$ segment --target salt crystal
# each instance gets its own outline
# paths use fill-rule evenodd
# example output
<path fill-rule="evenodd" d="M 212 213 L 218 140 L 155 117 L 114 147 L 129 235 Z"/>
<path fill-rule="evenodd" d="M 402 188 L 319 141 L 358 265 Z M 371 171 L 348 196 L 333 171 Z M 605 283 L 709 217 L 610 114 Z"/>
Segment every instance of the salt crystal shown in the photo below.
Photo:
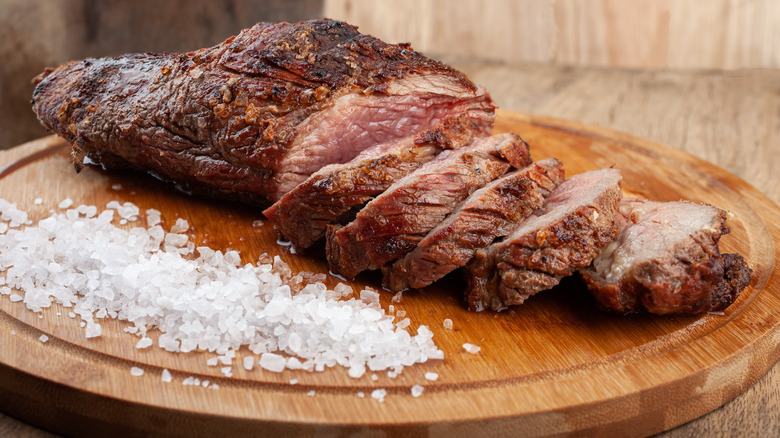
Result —
<path fill-rule="evenodd" d="M 310 397 L 314 397 L 316 393 L 314 390 L 311 390 L 306 394 Z"/>
<path fill-rule="evenodd" d="M 349 368 L 348 373 L 349 376 L 353 378 L 358 378 L 362 376 L 366 371 L 366 368 L 364 364 L 356 364 Z"/>
<path fill-rule="evenodd" d="M 388 392 L 384 389 L 377 389 L 373 391 L 372 390 L 371 397 L 379 402 L 383 402 Z"/>
<path fill-rule="evenodd" d="M 298 380 L 297 378 L 294 378 L 290 379 L 289 383 L 290 385 L 294 385 L 298 384 Z"/>
<path fill-rule="evenodd" d="M 206 362 L 208 366 L 218 366 L 219 362 L 219 359 L 216 357 L 212 357 L 214 358 L 209 358 Z"/>
<path fill-rule="evenodd" d="M 443 322 L 443 327 L 448 330 L 451 330 L 453 327 L 453 323 L 451 319 L 444 319 Z"/>
<path fill-rule="evenodd" d="M 379 293 L 369 288 L 367 288 L 360 291 L 360 298 L 363 302 L 368 303 L 379 303 L 380 296 Z"/>
<path fill-rule="evenodd" d="M 171 228 L 170 231 L 172 233 L 183 233 L 189 230 L 189 224 L 187 220 L 180 218 L 179 218 Z"/>
<path fill-rule="evenodd" d="M 254 368 L 255 358 L 252 356 L 245 356 L 243 359 L 243 366 L 245 370 L 250 371 Z"/>
<path fill-rule="evenodd" d="M 92 338 L 101 336 L 102 332 L 102 327 L 98 324 L 92 321 L 88 321 L 86 325 L 85 332 L 85 338 Z"/>
<path fill-rule="evenodd" d="M 153 343 L 152 339 L 147 337 L 142 337 L 136 344 L 136 348 L 138 349 L 142 349 L 147 348 L 153 345 Z"/>
<path fill-rule="evenodd" d="M 424 376 L 426 380 L 433 381 L 435 381 L 439 378 L 439 374 L 434 372 L 426 372 Z"/>
<path fill-rule="evenodd" d="M 61 209 L 66 209 L 72 206 L 73 204 L 73 200 L 69 198 L 66 198 L 58 204 L 58 207 Z"/>
<path fill-rule="evenodd" d="M 49 337 L 47 335 L 43 334 L 39 336 L 39 341 L 43 343 L 47 342 L 49 339 Z"/>
<path fill-rule="evenodd" d="M 467 343 L 463 343 L 463 348 L 468 352 L 472 354 L 474 354 L 478 353 L 481 349 L 482 348 L 478 346 L 473 344 Z"/>
<path fill-rule="evenodd" d="M 41 205 L 43 203 L 43 199 L 39 197 L 38 197 L 34 199 L 33 203 L 36 205 Z"/>
<path fill-rule="evenodd" d="M 269 371 L 276 372 L 280 372 L 284 370 L 288 361 L 284 357 L 277 354 L 271 353 L 263 353 L 260 357 L 259 366 Z"/>
<path fill-rule="evenodd" d="M 421 396 L 424 390 L 424 387 L 420 385 L 413 385 L 411 388 L 411 395 L 416 398 L 417 397 Z"/>
<path fill-rule="evenodd" d="M 23 300 L 24 298 L 24 297 L 18 294 L 14 293 L 15 294 L 11 294 L 9 298 L 11 302 L 18 302 Z"/>
<path fill-rule="evenodd" d="M 151 227 L 161 224 L 161 212 L 155 209 L 147 209 L 146 212 L 147 227 Z"/>
<path fill-rule="evenodd" d="M 361 391 L 357 393 L 357 395 L 359 398 L 363 398 L 365 397 L 365 393 Z"/>
<path fill-rule="evenodd" d="M 226 367 L 222 367 L 220 371 L 222 372 L 222 374 L 229 378 L 230 377 L 232 377 L 232 367 L 228 366 Z"/>
<path fill-rule="evenodd" d="M 165 237 L 164 241 L 164 245 L 173 247 L 178 248 L 184 247 L 188 243 L 189 238 L 186 234 L 180 234 L 168 233 Z"/>
<path fill-rule="evenodd" d="M 252 227 L 256 228 L 261 227 L 264 225 L 264 221 L 258 219 L 252 222 Z"/>
<path fill-rule="evenodd" d="M 161 379 L 162 381 L 167 383 L 172 381 L 172 376 L 169 370 L 167 369 L 163 369 L 161 375 Z"/>
<path fill-rule="evenodd" d="M 395 303 L 399 303 L 402 301 L 403 295 L 403 291 L 402 291 L 395 294 L 394 295 L 391 299 L 391 302 Z"/>
<path fill-rule="evenodd" d="M 144 370 L 142 368 L 136 367 L 131 367 L 131 375 L 136 376 L 136 377 L 141 376 L 144 374 Z"/>
<path fill-rule="evenodd" d="M 287 360 L 286 368 L 292 370 L 304 369 L 303 365 L 299 359 L 295 357 L 289 357 Z"/>

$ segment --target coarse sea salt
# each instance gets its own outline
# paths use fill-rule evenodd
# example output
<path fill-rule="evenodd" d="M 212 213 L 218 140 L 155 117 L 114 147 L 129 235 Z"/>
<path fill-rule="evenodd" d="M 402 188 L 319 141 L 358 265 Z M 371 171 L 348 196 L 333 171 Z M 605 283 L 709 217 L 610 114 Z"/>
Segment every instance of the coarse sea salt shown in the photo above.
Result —
<path fill-rule="evenodd" d="M 371 397 L 379 402 L 384 402 L 384 400 L 387 395 L 387 391 L 384 389 L 377 389 L 372 391 L 371 396 Z"/>
<path fill-rule="evenodd" d="M 147 337 L 142 337 L 136 344 L 136 348 L 138 349 L 142 349 L 147 348 L 153 345 L 153 343 L 152 339 Z"/>
<path fill-rule="evenodd" d="M 468 352 L 472 354 L 474 354 L 478 353 L 481 349 L 482 348 L 478 346 L 470 343 L 463 343 L 463 348 Z"/>
<path fill-rule="evenodd" d="M 79 316 L 87 338 L 102 336 L 101 319 L 112 318 L 127 321 L 126 331 L 139 337 L 137 348 L 146 348 L 151 340 L 146 332 L 157 329 L 157 346 L 172 352 L 208 351 L 216 354 L 225 365 L 221 370 L 229 378 L 232 374 L 232 359 L 239 348 L 246 348 L 259 357 L 257 364 L 266 371 L 300 370 L 319 371 L 336 366 L 347 367 L 350 376 L 358 378 L 367 371 L 389 370 L 395 375 L 405 367 L 432 359 L 443 359 L 443 353 L 433 342 L 433 333 L 425 326 L 419 326 L 415 335 L 409 333 L 406 319 L 399 325 L 381 308 L 378 292 L 370 289 L 359 291 L 359 299 L 354 298 L 352 287 L 340 283 L 330 290 L 323 282 L 325 275 L 293 272 L 280 257 L 264 256 L 258 264 L 243 263 L 237 251 L 217 251 L 205 246 L 196 247 L 185 233 L 192 226 L 184 220 L 177 221 L 170 233 L 161 228 L 158 210 L 147 210 L 147 226 L 116 227 L 114 213 L 123 219 L 134 221 L 141 212 L 134 204 L 111 201 L 101 213 L 93 206 L 81 206 L 57 212 L 33 225 L 16 205 L 0 199 L 0 219 L 9 227 L 0 237 L 0 272 L 5 271 L 3 291 L 12 302 L 23 301 L 29 310 L 39 312 L 56 302 L 71 309 L 69 316 Z M 208 365 L 217 366 L 210 357 Z"/>

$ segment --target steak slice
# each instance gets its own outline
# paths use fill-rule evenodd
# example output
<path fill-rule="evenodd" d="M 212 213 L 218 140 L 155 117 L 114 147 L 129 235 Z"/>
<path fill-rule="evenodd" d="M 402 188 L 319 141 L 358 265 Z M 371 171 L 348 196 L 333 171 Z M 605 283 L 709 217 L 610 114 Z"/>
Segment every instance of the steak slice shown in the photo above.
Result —
<path fill-rule="evenodd" d="M 375 146 L 364 151 L 348 163 L 328 165 L 313 174 L 304 182 L 286 194 L 272 206 L 264 211 L 265 216 L 275 224 L 280 233 L 298 249 L 308 248 L 325 235 L 327 225 L 337 223 L 347 223 L 350 213 L 387 189 L 395 181 L 418 168 L 446 149 L 457 149 L 467 144 L 476 136 L 488 135 L 481 126 L 465 115 L 448 117 L 434 128 L 406 138 Z"/>
<path fill-rule="evenodd" d="M 617 169 L 602 169 L 572 176 L 556 188 L 546 200 L 543 207 L 525 220 L 509 235 L 502 240 L 476 252 L 473 259 L 464 268 L 467 283 L 466 298 L 470 310 L 480 311 L 488 308 L 497 311 L 511 305 L 521 304 L 530 296 L 540 291 L 552 288 L 564 277 L 590 264 L 603 248 L 614 239 L 618 232 L 615 216 L 621 197 L 621 187 L 622 177 Z"/>
<path fill-rule="evenodd" d="M 330 226 L 327 231 L 326 254 L 331 271 L 350 279 L 362 271 L 375 269 L 402 256 L 416 247 L 425 234 L 441 222 L 457 205 L 474 191 L 505 173 L 512 167 L 524 167 L 530 164 L 528 145 L 516 134 L 500 134 L 490 137 L 477 139 L 469 145 L 459 149 L 445 151 L 412 173 L 397 181 L 358 212 L 354 220 L 344 227 Z"/>
<path fill-rule="evenodd" d="M 565 179 L 562 165 L 557 159 L 551 158 L 530 165 L 523 169 L 514 171 L 477 190 L 462 203 L 443 221 L 428 233 L 413 251 L 393 263 L 382 267 L 384 287 L 396 292 L 409 288 L 422 288 L 443 277 L 450 272 L 466 264 L 473 257 L 475 250 L 488 246 L 495 238 L 505 236 L 522 221 L 543 205 L 545 198 Z"/>
<path fill-rule="evenodd" d="M 366 148 L 432 128 L 448 115 L 466 114 L 488 131 L 492 126 L 495 108 L 487 94 L 460 73 L 415 51 L 407 44 L 389 44 L 358 32 L 356 27 L 342 22 L 324 19 L 298 23 L 260 23 L 213 47 L 186 53 L 136 54 L 71 62 L 38 75 L 32 106 L 43 126 L 72 142 L 74 164 L 78 170 L 86 163 L 97 163 L 107 168 L 126 167 L 143 169 L 188 190 L 237 198 L 268 206 L 326 164 L 347 162 Z"/>
<path fill-rule="evenodd" d="M 750 282 L 752 273 L 741 256 L 734 254 L 720 255 L 719 238 L 730 231 L 726 226 L 727 212 L 712 206 L 687 202 L 657 202 L 633 199 L 623 201 L 620 206 L 621 232 L 594 260 L 592 265 L 581 270 L 581 274 L 599 305 L 614 312 L 629 313 L 645 311 L 656 314 L 691 314 L 722 310 L 729 306 Z"/>

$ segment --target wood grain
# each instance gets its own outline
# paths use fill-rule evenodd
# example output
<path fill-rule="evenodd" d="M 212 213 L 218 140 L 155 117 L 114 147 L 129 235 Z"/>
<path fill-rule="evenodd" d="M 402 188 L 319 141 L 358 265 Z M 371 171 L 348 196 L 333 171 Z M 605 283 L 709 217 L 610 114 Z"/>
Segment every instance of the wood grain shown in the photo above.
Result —
<path fill-rule="evenodd" d="M 722 240 L 722 250 L 742 253 L 756 272 L 754 282 L 725 314 L 681 317 L 622 316 L 599 313 L 579 283 L 570 281 L 509 311 L 498 314 L 466 312 L 460 304 L 460 282 L 454 278 L 418 293 L 408 293 L 398 307 L 407 311 L 414 323 L 430 325 L 447 360 L 407 368 L 401 376 L 352 379 L 341 368 L 321 373 L 280 373 L 237 370 L 231 380 L 205 364 L 204 354 L 175 355 L 155 350 L 136 351 L 134 338 L 122 332 L 122 323 L 107 322 L 102 338 L 85 340 L 77 322 L 48 310 L 41 318 L 4 299 L 0 301 L 0 410 L 66 434 L 105 433 L 114 428 L 138 432 L 249 435 L 295 433 L 306 435 L 380 430 L 389 434 L 470 435 L 564 434 L 645 435 L 669 429 L 711 411 L 741 393 L 763 375 L 780 357 L 780 316 L 774 311 L 780 303 L 777 263 L 780 209 L 752 186 L 721 169 L 682 152 L 618 132 L 579 123 L 500 112 L 496 130 L 520 132 L 531 145 L 535 160 L 554 155 L 562 160 L 569 174 L 612 165 L 624 171 L 626 191 L 659 200 L 691 199 L 710 202 L 735 212 L 731 233 Z M 186 217 L 193 225 L 193 239 L 220 248 L 232 247 L 240 250 L 247 261 L 264 251 L 277 252 L 297 269 L 325 272 L 321 257 L 293 255 L 275 244 L 274 230 L 250 226 L 259 213 L 248 208 L 191 198 L 161 187 L 156 181 L 133 174 L 107 174 L 91 170 L 75 176 L 56 138 L 50 137 L 0 155 L 3 164 L 20 163 L 5 170 L 0 179 L 0 196 L 27 207 L 38 219 L 65 197 L 100 206 L 112 198 L 162 210 L 168 225 L 178 217 Z M 219 391 L 181 386 L 181 381 L 191 374 L 220 383 Z M 356 392 L 386 387 L 390 393 L 384 403 L 356 397 Z M 162 367 L 172 370 L 175 382 L 165 385 L 158 380 Z M 460 348 L 465 341 L 480 345 L 483 351 L 473 356 Z M 408 389 L 417 382 L 427 387 L 422 397 L 412 398 Z M 359 286 L 377 284 L 376 277 L 364 276 L 355 283 Z M 130 366 L 141 366 L 147 371 L 143 377 L 130 376 Z M 423 374 L 431 370 L 441 375 L 436 382 L 425 381 Z M 454 330 L 444 330 L 442 319 L 453 319 Z M 36 209 L 31 200 L 43 195 L 45 204 Z M 37 340 L 42 332 L 52 337 L 45 345 Z M 288 385 L 293 376 L 301 380 L 297 386 Z M 67 421 L 65 415 L 75 415 L 78 421 Z M 110 189 L 119 182 L 121 191 Z"/>
<path fill-rule="evenodd" d="M 713 69 L 780 68 L 780 52 L 774 42 L 780 38 L 780 3 L 772 0 L 709 0 L 705 2 L 693 0 L 637 0 L 629 2 L 617 0 L 404 0 L 389 2 L 378 0 L 325 0 L 325 16 L 359 25 L 361 30 L 389 41 L 410 41 L 416 49 L 429 54 L 459 56 L 486 61 L 513 63 L 531 62 L 564 65 L 618 67 L 654 69 Z"/>

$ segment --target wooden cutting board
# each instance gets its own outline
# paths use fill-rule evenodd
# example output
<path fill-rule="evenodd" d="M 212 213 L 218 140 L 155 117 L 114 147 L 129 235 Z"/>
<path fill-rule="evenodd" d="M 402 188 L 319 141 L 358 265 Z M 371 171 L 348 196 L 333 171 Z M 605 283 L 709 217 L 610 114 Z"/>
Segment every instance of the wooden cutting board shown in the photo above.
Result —
<path fill-rule="evenodd" d="M 320 372 L 246 370 L 235 364 L 232 379 L 206 364 L 207 353 L 172 354 L 157 348 L 135 349 L 136 337 L 123 332 L 124 322 L 103 322 L 103 336 L 86 340 L 78 320 L 66 317 L 67 310 L 55 306 L 38 315 L 0 296 L 0 410 L 44 428 L 73 435 L 104 435 L 113 431 L 194 436 L 276 436 L 384 432 L 390 435 L 438 436 L 617 435 L 647 435 L 677 426 L 717 408 L 753 384 L 780 358 L 780 282 L 776 260 L 780 254 L 780 208 L 747 183 L 717 167 L 679 151 L 618 132 L 567 121 L 499 112 L 495 131 L 519 132 L 531 146 L 534 160 L 555 156 L 563 162 L 568 175 L 611 166 L 623 171 L 625 192 L 659 201 L 687 199 L 711 203 L 734 213 L 730 234 L 721 239 L 721 251 L 742 253 L 754 271 L 753 282 L 724 314 L 664 317 L 645 315 L 623 316 L 599 312 L 578 280 L 566 280 L 558 287 L 531 298 L 526 304 L 500 313 L 470 313 L 461 304 L 463 283 L 455 275 L 423 291 L 406 293 L 396 307 L 412 319 L 412 333 L 420 323 L 429 326 L 446 359 L 408 367 L 397 378 L 375 372 L 353 380 L 342 367 Z M 46 137 L 0 154 L 0 197 L 16 203 L 36 220 L 47 216 L 65 198 L 102 208 L 112 199 L 162 211 L 165 228 L 181 217 L 190 221 L 192 239 L 217 249 L 238 248 L 245 261 L 255 261 L 262 253 L 278 254 L 295 269 L 328 273 L 321 254 L 297 255 L 278 245 L 272 226 L 253 227 L 260 210 L 185 196 L 145 175 L 130 173 L 109 174 L 92 168 L 76 175 L 67 156 L 67 145 L 56 137 Z M 218 384 L 217 390 L 181 383 L 192 376 Z M 379 285 L 378 276 L 364 275 L 353 282 L 359 288 Z M 383 402 L 356 395 L 379 388 L 389 392 Z M 421 397 L 413 398 L 409 389 L 417 383 L 426 387 Z M 478 354 L 467 353 L 461 346 L 468 342 L 482 347 Z M 172 371 L 173 383 L 161 382 L 162 369 Z M 439 373 L 436 382 L 424 379 L 425 372 Z M 144 376 L 132 376 L 131 367 L 144 368 Z M 383 294 L 382 303 L 387 310 L 391 294 Z M 453 329 L 442 327 L 446 317 L 453 321 Z"/>

